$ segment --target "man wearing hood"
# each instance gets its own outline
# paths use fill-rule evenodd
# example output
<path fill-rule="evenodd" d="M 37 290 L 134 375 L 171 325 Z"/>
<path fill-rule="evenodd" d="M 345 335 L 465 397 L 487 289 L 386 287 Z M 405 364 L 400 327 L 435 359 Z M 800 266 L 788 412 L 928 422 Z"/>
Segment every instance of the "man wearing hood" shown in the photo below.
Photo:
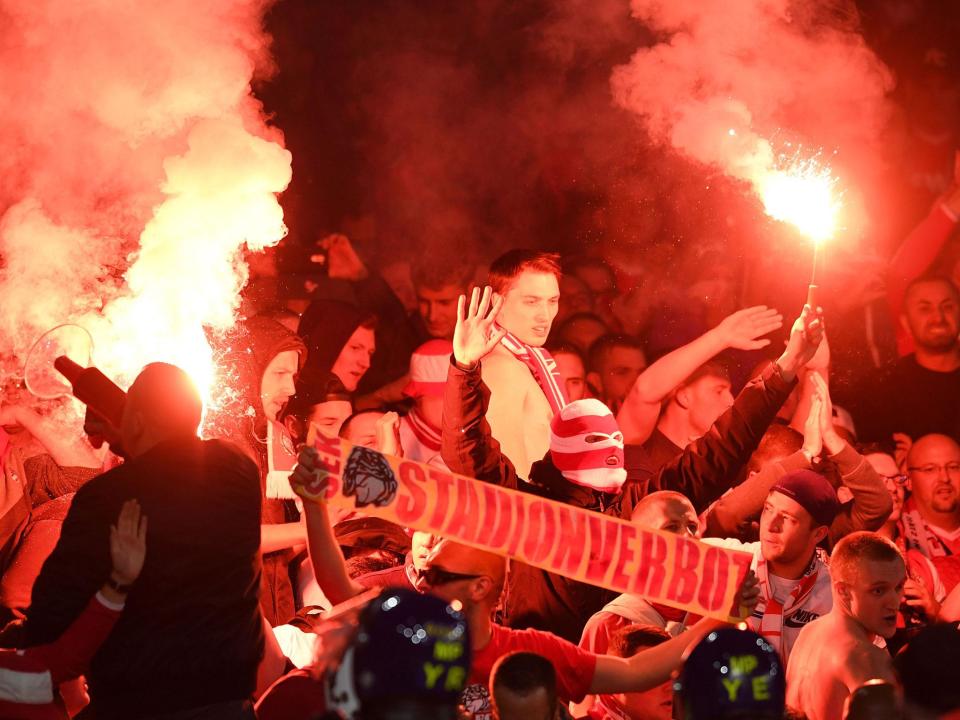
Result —
<path fill-rule="evenodd" d="M 294 380 L 306 357 L 306 350 L 300 338 L 276 321 L 262 317 L 253 317 L 239 325 L 227 361 L 227 377 L 235 378 L 238 398 L 212 422 L 215 434 L 228 438 L 242 446 L 256 463 L 260 472 L 262 503 L 261 550 L 263 560 L 261 604 L 265 618 L 273 626 L 286 622 L 296 613 L 289 570 L 289 564 L 294 555 L 292 547 L 306 543 L 306 532 L 299 517 L 287 479 L 296 459 L 294 444 L 287 430 L 278 420 L 285 405 L 295 391 Z"/>
<path fill-rule="evenodd" d="M 301 319 L 298 332 L 308 350 L 306 362 L 302 370 L 300 385 L 306 386 L 319 381 L 328 371 L 336 375 L 350 393 L 355 392 L 361 380 L 370 368 L 376 345 L 375 341 L 376 317 L 370 313 L 352 305 L 334 300 L 316 299 L 308 306 Z"/>

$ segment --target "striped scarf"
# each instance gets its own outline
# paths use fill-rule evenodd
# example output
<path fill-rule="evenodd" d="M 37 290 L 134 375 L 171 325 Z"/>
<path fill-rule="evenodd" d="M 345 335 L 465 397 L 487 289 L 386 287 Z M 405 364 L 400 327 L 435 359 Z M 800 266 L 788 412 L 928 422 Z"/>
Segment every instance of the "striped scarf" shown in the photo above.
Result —
<path fill-rule="evenodd" d="M 779 602 L 774 596 L 767 563 L 761 559 L 757 565 L 756 572 L 761 592 L 762 605 L 762 615 L 757 622 L 756 612 L 761 610 L 759 606 L 748 620 L 748 627 L 762 635 L 776 647 L 785 666 L 789 649 L 783 638 L 784 618 L 789 616 L 802 607 L 816 587 L 820 572 L 828 573 L 828 570 L 820 558 L 818 550 L 814 555 L 804 575 L 795 586 L 784 603 Z"/>
<path fill-rule="evenodd" d="M 440 431 L 431 426 L 418 412 L 414 407 L 406 416 L 411 430 L 421 444 L 427 448 L 435 452 L 440 452 L 441 448 L 441 435 Z"/>
<path fill-rule="evenodd" d="M 900 533 L 904 540 L 906 548 L 919 550 L 923 555 L 930 558 L 954 555 L 954 551 L 949 541 L 941 537 L 924 521 L 916 504 L 911 497 L 904 504 L 900 521 Z"/>
<path fill-rule="evenodd" d="M 568 402 L 560 382 L 560 376 L 556 369 L 556 363 L 548 351 L 542 348 L 528 345 L 524 343 L 511 333 L 507 331 L 500 344 L 528 367 L 546 397 L 554 414 L 558 413 Z"/>

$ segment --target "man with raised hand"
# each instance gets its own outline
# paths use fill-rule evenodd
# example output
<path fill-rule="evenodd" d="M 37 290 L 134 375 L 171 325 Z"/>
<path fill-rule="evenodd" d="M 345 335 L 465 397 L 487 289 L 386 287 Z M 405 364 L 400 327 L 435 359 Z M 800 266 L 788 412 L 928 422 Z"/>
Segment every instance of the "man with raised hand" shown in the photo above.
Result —
<path fill-rule="evenodd" d="M 488 287 L 482 292 L 474 287 L 469 304 L 462 295 L 458 305 L 459 317 L 454 336 L 453 361 L 449 368 L 444 398 L 442 442 L 442 456 L 450 471 L 589 510 L 619 515 L 618 495 L 625 478 L 622 437 L 612 414 L 598 399 L 582 399 L 568 404 L 549 421 L 549 449 L 533 463 L 529 475 L 523 476 L 492 435 L 487 410 L 491 397 L 481 374 L 487 362 L 494 359 L 505 330 L 497 323 L 506 301 Z M 505 621 L 510 627 L 548 629 L 574 643 L 579 639 L 585 621 L 604 604 L 606 592 L 601 589 L 521 563 L 512 563 L 505 604 Z"/>
<path fill-rule="evenodd" d="M 543 349 L 559 306 L 559 257 L 555 254 L 520 249 L 507 252 L 491 264 L 488 283 L 502 299 L 502 310 L 498 318 L 497 342 L 492 345 L 483 368 L 483 379 L 492 394 L 486 416 L 494 436 L 502 444 L 504 453 L 518 470 L 521 477 L 528 479 L 532 463 L 541 458 L 548 449 L 550 420 L 567 402 L 555 364 L 548 352 Z"/>
<path fill-rule="evenodd" d="M 691 441 L 703 435 L 724 410 L 732 404 L 733 399 L 729 392 L 729 379 L 726 377 L 726 387 L 714 390 L 715 395 L 722 398 L 726 390 L 725 404 L 718 404 L 716 411 L 710 412 L 700 394 L 708 395 L 708 389 L 702 393 L 692 387 L 700 378 L 714 377 L 701 368 L 713 358 L 728 349 L 757 350 L 770 345 L 770 340 L 762 337 L 782 327 L 783 317 L 775 309 L 764 306 L 755 306 L 738 311 L 730 315 L 714 328 L 691 342 L 663 356 L 641 373 L 627 395 L 617 415 L 617 420 L 621 427 L 628 445 L 643 445 L 660 426 L 677 448 L 676 455 Z M 679 417 L 660 422 L 663 403 L 668 397 L 677 410 L 688 410 L 683 421 Z M 682 398 L 677 402 L 676 393 L 687 387 L 690 398 Z M 697 407 L 692 406 L 691 401 L 699 403 Z"/>
<path fill-rule="evenodd" d="M 903 597 L 906 569 L 900 552 L 892 542 L 873 533 L 858 532 L 847 536 L 838 543 L 831 558 L 833 609 L 825 616 L 811 623 L 801 631 L 787 667 L 787 705 L 806 714 L 808 720 L 831 720 L 841 717 L 847 697 L 868 680 L 877 679 L 896 683 L 891 657 L 888 652 L 877 645 L 877 638 L 891 638 L 896 631 L 897 615 Z"/>

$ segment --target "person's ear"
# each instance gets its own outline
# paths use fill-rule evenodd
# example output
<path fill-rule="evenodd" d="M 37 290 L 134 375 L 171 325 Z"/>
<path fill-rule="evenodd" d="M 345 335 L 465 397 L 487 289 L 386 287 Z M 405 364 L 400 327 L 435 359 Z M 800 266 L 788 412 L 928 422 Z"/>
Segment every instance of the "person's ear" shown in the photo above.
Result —
<path fill-rule="evenodd" d="M 685 387 L 677 391 L 674 396 L 676 402 L 678 406 L 685 410 L 689 409 L 690 401 L 689 390 Z"/>
<path fill-rule="evenodd" d="M 829 526 L 818 526 L 814 531 L 813 537 L 815 538 L 815 544 L 819 545 L 827 536 L 829 532 Z"/>
<path fill-rule="evenodd" d="M 595 371 L 591 371 L 586 374 L 586 381 L 593 391 L 598 397 L 603 395 L 603 387 L 601 375 Z"/>
<path fill-rule="evenodd" d="M 482 576 L 473 580 L 468 591 L 473 602 L 479 602 L 488 597 L 493 590 L 493 583 L 492 579 L 486 576 Z"/>
<path fill-rule="evenodd" d="M 293 439 L 300 441 L 305 439 L 304 427 L 298 418 L 291 414 L 287 414 L 282 421 L 284 426 Z"/>
<path fill-rule="evenodd" d="M 837 581 L 835 585 L 838 595 L 845 601 L 849 602 L 851 593 L 849 585 L 845 582 L 841 581 Z"/>

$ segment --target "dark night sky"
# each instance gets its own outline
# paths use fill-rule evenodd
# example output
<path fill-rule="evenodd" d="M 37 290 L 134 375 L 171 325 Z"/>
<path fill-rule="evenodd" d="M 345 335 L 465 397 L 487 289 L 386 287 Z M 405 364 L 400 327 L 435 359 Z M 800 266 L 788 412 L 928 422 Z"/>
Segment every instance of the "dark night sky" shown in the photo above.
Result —
<path fill-rule="evenodd" d="M 294 181 L 283 199 L 293 246 L 334 230 L 349 231 L 369 253 L 388 258 L 438 247 L 485 247 L 490 253 L 507 246 L 530 245 L 568 249 L 618 239 L 648 248 L 663 242 L 678 244 L 718 224 L 719 211 L 739 236 L 756 220 L 756 204 L 722 178 L 714 178 L 710 196 L 689 193 L 690 180 L 702 181 L 703 170 L 647 146 L 636 120 L 609 102 L 609 73 L 651 37 L 628 13 L 626 0 L 589 2 L 396 0 L 321 2 L 313 0 L 281 0 L 267 16 L 279 72 L 257 91 L 294 152 Z M 957 112 L 955 95 L 957 12 L 943 3 L 860 2 L 865 38 L 898 77 L 894 97 L 902 114 L 895 132 L 948 135 L 948 146 L 956 146 Z M 898 198 L 899 214 L 888 219 L 894 236 L 929 202 L 930 192 L 894 161 L 883 186 Z M 950 153 L 937 160 L 948 173 Z"/>

